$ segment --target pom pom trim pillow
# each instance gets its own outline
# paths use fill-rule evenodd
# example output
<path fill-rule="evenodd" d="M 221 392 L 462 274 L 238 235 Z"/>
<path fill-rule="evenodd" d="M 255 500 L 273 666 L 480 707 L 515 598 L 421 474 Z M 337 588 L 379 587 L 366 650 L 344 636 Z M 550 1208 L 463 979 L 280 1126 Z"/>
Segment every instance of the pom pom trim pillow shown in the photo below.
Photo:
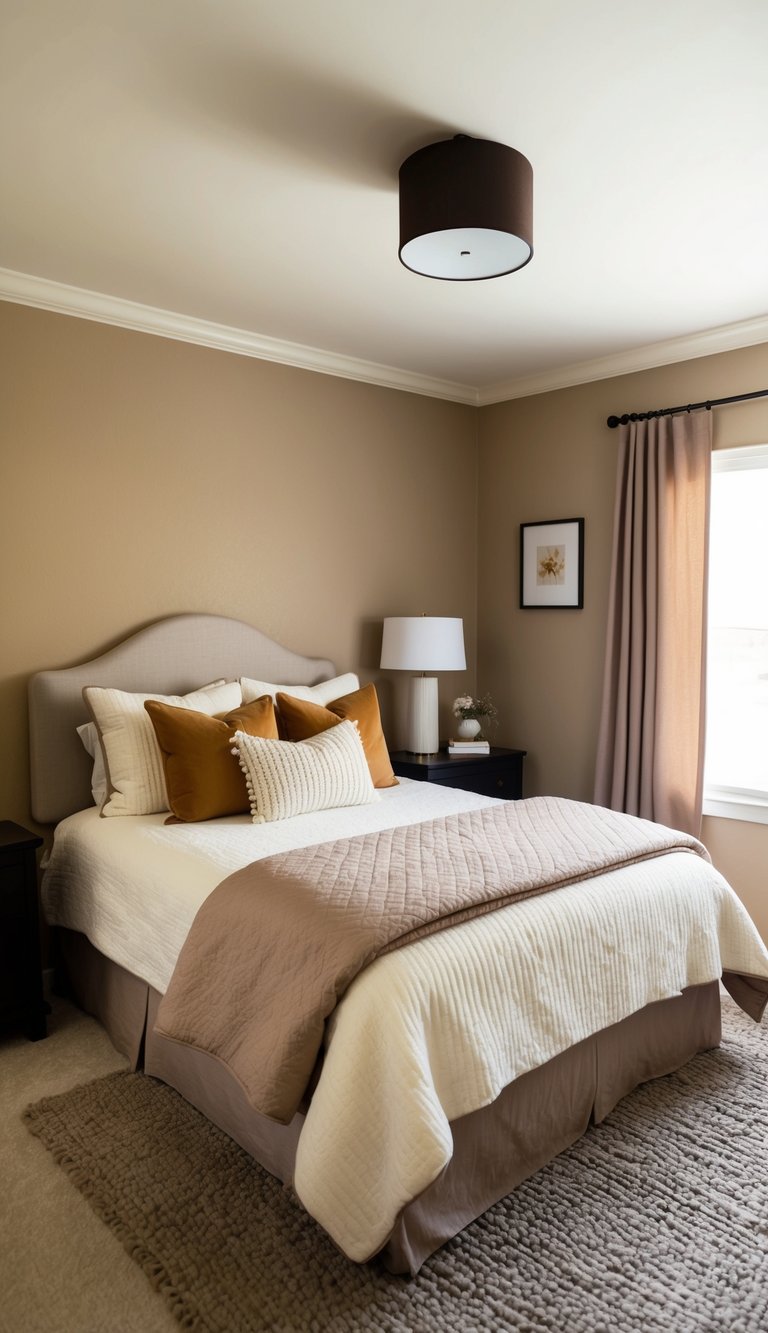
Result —
<path fill-rule="evenodd" d="M 270 822 L 324 809 L 364 804 L 380 799 L 373 785 L 361 740 L 354 722 L 343 722 L 318 735 L 297 743 L 260 739 L 239 731 L 235 733 L 233 748 L 245 776 L 253 823 Z"/>
<path fill-rule="evenodd" d="M 150 700 L 145 701 L 144 706 L 151 720 L 162 755 L 169 804 L 172 814 L 166 822 L 194 822 L 249 812 L 249 798 L 243 773 L 232 751 L 232 739 L 237 730 L 266 738 L 278 739 L 274 706 L 270 697 L 266 696 L 219 717 Z"/>
<path fill-rule="evenodd" d="M 326 707 L 294 698 L 282 692 L 277 695 L 281 732 L 288 740 L 298 742 L 324 731 L 344 720 L 357 723 L 374 785 L 379 789 L 399 784 L 393 771 L 382 727 L 376 687 L 371 683 L 353 692 L 330 701 Z"/>
<path fill-rule="evenodd" d="M 162 757 L 151 722 L 143 704 L 148 699 L 213 715 L 239 707 L 242 701 L 239 682 L 218 682 L 183 696 L 167 696 L 151 693 L 131 693 L 102 687 L 84 687 L 83 696 L 98 731 L 106 770 L 109 795 L 100 813 L 105 816 L 120 816 L 158 813 L 169 809 L 165 783 Z"/>

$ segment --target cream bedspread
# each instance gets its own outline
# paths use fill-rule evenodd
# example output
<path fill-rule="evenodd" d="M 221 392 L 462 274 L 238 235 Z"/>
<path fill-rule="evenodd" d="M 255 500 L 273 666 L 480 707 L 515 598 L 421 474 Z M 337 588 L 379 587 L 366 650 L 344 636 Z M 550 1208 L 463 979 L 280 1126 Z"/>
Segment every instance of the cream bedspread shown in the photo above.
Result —
<path fill-rule="evenodd" d="M 281 1124 L 289 1124 L 304 1101 L 322 1050 L 327 1019 L 360 973 L 376 958 L 487 913 L 642 860 L 681 849 L 710 860 L 702 844 L 692 837 L 628 815 L 557 797 L 538 797 L 350 838 L 331 840 L 252 863 L 217 886 L 197 913 L 156 1016 L 155 1029 L 161 1036 L 212 1055 L 235 1075 L 252 1108 Z"/>
<path fill-rule="evenodd" d="M 451 1158 L 450 1121 L 493 1100 L 508 1082 L 575 1043 L 650 1003 L 719 977 L 724 970 L 768 978 L 768 953 L 735 894 L 712 866 L 684 851 L 646 862 L 512 906 L 378 959 L 357 978 L 329 1024 L 325 1064 L 299 1142 L 294 1186 L 303 1203 L 351 1258 L 364 1261 L 385 1242 L 401 1207 L 426 1187 Z M 483 797 L 405 782 L 374 806 L 308 818 L 302 829 L 274 826 L 266 844 L 253 838 L 263 830 L 239 820 L 164 829 L 161 816 L 107 822 L 85 811 L 62 824 L 44 884 L 45 907 L 50 920 L 85 932 L 96 946 L 163 991 L 196 908 L 219 880 L 249 860 L 295 846 L 487 804 Z M 124 871 L 143 878 L 143 888 L 126 888 Z M 112 892 L 100 894 L 109 861 Z M 135 935 L 153 935 L 142 944 L 137 966 Z M 83 874 L 89 862 L 97 883 L 85 884 Z"/>
<path fill-rule="evenodd" d="M 49 922 L 83 932 L 98 949 L 164 994 L 183 943 L 200 905 L 221 880 L 255 860 L 332 839 L 366 833 L 494 804 L 490 798 L 401 778 L 398 786 L 379 791 L 380 800 L 367 805 L 318 812 L 258 826 L 245 815 L 199 823 L 165 826 L 166 814 L 104 819 L 93 806 L 60 822 L 42 883 L 42 899 Z"/>

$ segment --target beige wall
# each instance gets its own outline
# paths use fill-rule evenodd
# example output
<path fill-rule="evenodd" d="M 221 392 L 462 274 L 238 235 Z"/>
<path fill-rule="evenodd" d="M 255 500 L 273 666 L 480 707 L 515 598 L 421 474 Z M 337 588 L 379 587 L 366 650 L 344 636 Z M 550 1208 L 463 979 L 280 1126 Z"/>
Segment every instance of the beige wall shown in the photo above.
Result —
<path fill-rule="evenodd" d="M 526 794 L 553 793 L 591 800 L 599 713 L 611 547 L 617 432 L 606 429 L 606 416 L 768 388 L 768 348 L 761 346 L 495 405 L 481 410 L 478 579 L 478 689 L 492 692 L 501 712 L 500 742 L 527 748 Z M 519 610 L 519 523 L 581 516 L 586 517 L 584 610 Z M 703 833 L 715 861 L 740 894 L 768 939 L 768 827 L 706 818 Z M 768 399 L 715 409 L 715 448 L 768 442 Z"/>
<path fill-rule="evenodd" d="M 0 816 L 29 823 L 25 685 L 32 671 L 89 658 L 156 617 L 188 610 L 210 610 L 249 621 L 295 650 L 323 656 L 378 681 L 390 737 L 398 744 L 404 680 L 377 673 L 381 618 L 387 614 L 457 614 L 465 618 L 469 671 L 440 679 L 443 730 L 449 730 L 449 700 L 466 688 L 492 692 L 501 713 L 498 742 L 528 748 L 525 790 L 591 798 L 608 584 L 617 434 L 604 426 L 607 414 L 749 391 L 768 383 L 768 352 L 763 346 L 493 406 L 481 411 L 0 302 L 2 486 L 1 499 Z M 520 522 L 583 515 L 586 519 L 585 609 L 578 611 L 521 611 L 518 607 L 518 543 Z M 735 886 L 768 938 L 768 827 L 706 819 L 703 832 L 718 865 Z M 768 441 L 768 400 L 716 410 L 715 447 Z M 479 626 L 477 677 L 474 670 L 476 622 Z"/>
<path fill-rule="evenodd" d="M 31 672 L 88 659 L 150 621 L 175 612 L 205 610 L 246 620 L 296 651 L 324 657 L 376 679 L 382 619 L 388 613 L 464 616 L 470 670 L 440 679 L 443 713 L 459 689 L 474 688 L 476 572 L 475 496 L 477 411 L 469 408 L 0 302 L 2 560 L 0 702 L 0 816 L 29 824 L 26 687 Z M 391 723 L 405 681 L 394 672 L 380 682 L 383 707 Z M 464 501 L 461 524 L 450 521 L 459 493 Z"/>

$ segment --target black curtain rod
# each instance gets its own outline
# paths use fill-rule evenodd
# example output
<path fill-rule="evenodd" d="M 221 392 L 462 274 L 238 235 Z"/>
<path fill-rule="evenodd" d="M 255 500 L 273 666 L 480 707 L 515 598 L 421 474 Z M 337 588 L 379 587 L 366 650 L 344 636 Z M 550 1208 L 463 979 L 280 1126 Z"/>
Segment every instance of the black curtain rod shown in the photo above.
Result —
<path fill-rule="evenodd" d="M 768 396 L 768 389 L 690 404 L 644 412 L 624 414 L 620 417 L 614 415 L 607 417 L 607 426 L 612 429 L 630 422 L 640 421 L 705 408 L 709 410 L 713 407 L 737 402 L 750 400 Z"/>

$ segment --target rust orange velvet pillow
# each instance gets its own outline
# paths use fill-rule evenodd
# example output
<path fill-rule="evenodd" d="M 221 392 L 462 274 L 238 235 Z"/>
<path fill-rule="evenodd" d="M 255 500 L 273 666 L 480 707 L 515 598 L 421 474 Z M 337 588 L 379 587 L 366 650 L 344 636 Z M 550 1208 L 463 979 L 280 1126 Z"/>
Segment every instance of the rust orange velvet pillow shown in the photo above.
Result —
<path fill-rule="evenodd" d="M 231 752 L 232 739 L 236 730 L 268 739 L 277 739 L 276 717 L 271 697 L 266 696 L 224 714 L 214 716 L 149 700 L 145 703 L 162 755 L 169 806 L 173 817 L 172 821 L 193 822 L 251 811 L 244 776 L 237 759 Z"/>
<path fill-rule="evenodd" d="M 322 707 L 279 692 L 277 698 L 281 728 L 289 741 L 302 741 L 320 733 L 345 720 L 356 721 L 374 786 L 382 788 L 399 784 L 392 768 L 382 726 L 377 695 L 374 684 L 369 684 Z"/>

